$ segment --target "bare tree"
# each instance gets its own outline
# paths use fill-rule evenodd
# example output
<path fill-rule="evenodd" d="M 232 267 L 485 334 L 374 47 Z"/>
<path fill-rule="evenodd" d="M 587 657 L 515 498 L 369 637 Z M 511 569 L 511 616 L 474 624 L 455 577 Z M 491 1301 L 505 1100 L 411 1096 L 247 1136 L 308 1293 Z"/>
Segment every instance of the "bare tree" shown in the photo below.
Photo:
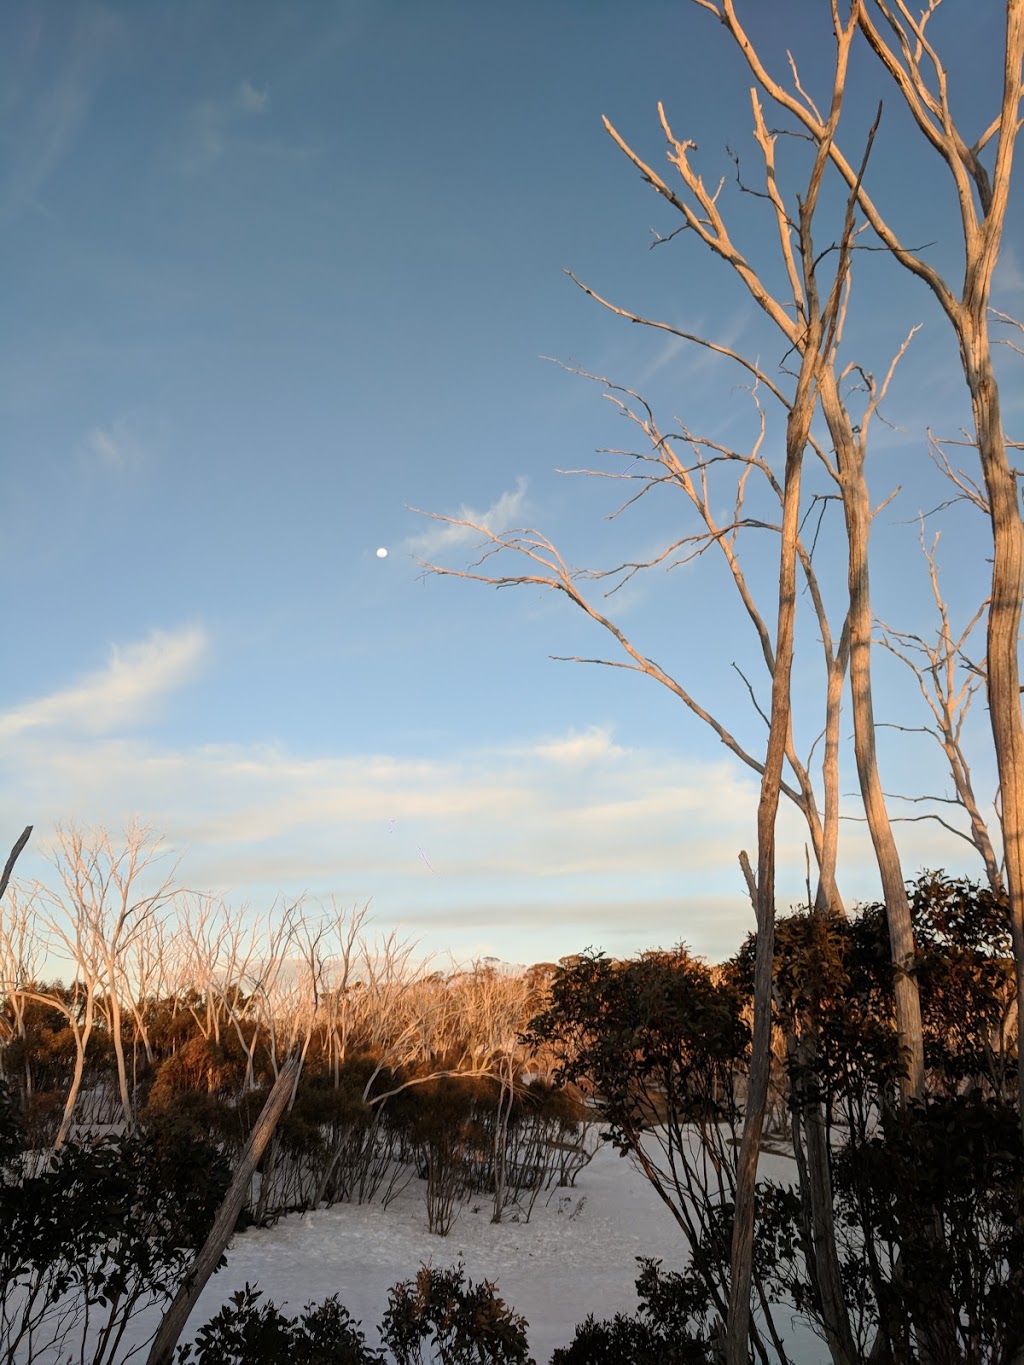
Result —
<path fill-rule="evenodd" d="M 886 903 L 895 979 L 897 1029 L 906 1060 L 903 1095 L 920 1095 L 924 1086 L 923 1031 L 916 983 L 910 971 L 915 952 L 909 901 L 876 753 L 871 660 L 870 529 L 881 507 L 872 505 L 866 473 L 869 431 L 915 330 L 911 330 L 881 379 L 839 355 L 851 292 L 850 262 L 863 234 L 929 285 L 956 331 L 972 401 L 995 551 L 989 627 L 989 694 L 1002 787 L 1004 844 L 1019 849 L 1016 873 L 1007 857 L 1019 989 L 1024 978 L 1024 757 L 1016 657 L 1024 568 L 1024 538 L 1013 475 L 1008 466 L 987 331 L 988 292 L 1005 215 L 1024 47 L 1024 0 L 1009 2 L 1004 87 L 1000 113 L 970 148 L 955 128 L 947 98 L 947 75 L 924 30 L 941 2 L 935 0 L 917 20 L 901 0 L 832 0 L 830 8 L 835 44 L 830 99 L 822 113 L 804 85 L 792 56 L 788 83 L 771 76 L 739 18 L 733 0 L 694 0 L 723 24 L 745 58 L 757 84 L 751 94 L 755 139 L 765 170 L 757 197 L 766 204 L 787 290 L 774 293 L 731 235 L 716 189 L 707 188 L 693 162 L 694 143 L 676 138 L 661 105 L 658 114 L 681 189 L 673 188 L 605 121 L 606 129 L 648 183 L 681 217 L 683 229 L 728 264 L 801 364 L 786 392 L 758 363 L 714 342 L 612 304 L 585 286 L 586 292 L 619 315 L 732 358 L 786 414 L 786 473 L 778 489 L 781 508 L 778 613 L 774 636 L 750 607 L 734 553 L 737 529 L 765 525 L 743 509 L 748 476 L 760 457 L 756 449 L 739 478 L 734 520 L 722 527 L 704 516 L 705 531 L 670 545 L 652 560 L 594 573 L 572 569 L 550 540 L 531 528 L 502 532 L 478 525 L 484 553 L 470 569 L 426 568 L 500 586 L 532 584 L 560 591 L 616 640 L 629 661 L 586 660 L 644 672 L 677 694 L 762 779 L 758 823 L 758 875 L 750 878 L 758 915 L 754 1042 L 745 1137 L 739 1158 L 728 1354 L 734 1365 L 746 1357 L 752 1198 L 770 1055 L 771 932 L 774 916 L 774 826 L 780 794 L 796 801 L 808 820 L 819 868 L 819 903 L 832 901 L 834 836 L 825 839 L 792 749 L 790 687 L 797 566 L 810 560 L 799 538 L 803 451 L 814 449 L 843 509 L 847 548 L 847 612 L 837 647 L 827 644 L 825 804 L 838 760 L 837 707 L 848 662 L 857 774 Z M 584 594 L 583 582 L 615 574 L 623 582 L 640 569 L 693 556 L 713 544 L 725 554 L 741 599 L 761 639 L 772 687 L 766 756 L 758 758 Z M 859 160 L 851 160 L 836 140 L 852 46 L 860 37 L 881 61 L 925 137 L 953 174 L 960 206 L 967 268 L 964 291 L 958 299 L 930 264 L 897 237 L 866 188 L 866 170 L 878 117 Z M 636 406 L 622 405 L 649 437 L 658 472 L 637 474 L 642 486 L 625 507 L 659 484 L 682 486 L 700 511 L 701 495 L 692 491 L 714 462 L 739 462 L 740 455 L 703 440 L 690 467 L 675 457 L 675 443 L 692 435 L 660 432 L 646 404 L 629 393 Z M 776 135 L 761 107 L 764 98 L 812 148 L 813 167 L 804 193 L 787 202 L 776 166 Z M 819 1273 L 834 1358 L 852 1359 L 832 1238 L 825 1236 Z M 825 171 L 837 172 L 846 206 L 840 239 L 813 246 L 814 216 Z M 509 572 L 488 561 L 508 550 L 531 561 L 526 572 Z M 811 420 L 819 404 L 831 450 L 814 439 Z M 996 151 L 991 175 L 980 156 L 994 138 Z M 831 1196 L 821 1189 L 819 1216 Z"/>
<path fill-rule="evenodd" d="M 492 1222 L 500 1223 L 507 1200 L 508 1173 L 507 1166 L 509 1124 L 517 1091 L 521 1091 L 525 1056 L 519 1037 L 531 1018 L 532 985 L 527 976 L 519 972 L 502 970 L 492 962 L 477 962 L 468 970 L 452 974 L 445 983 L 445 992 L 452 1000 L 462 1034 L 472 1042 L 469 1062 L 472 1070 L 493 1076 L 499 1091 L 493 1138 L 493 1162 L 494 1178 Z"/>
<path fill-rule="evenodd" d="M 38 981 L 44 946 L 38 931 L 37 906 L 33 895 L 24 893 L 16 882 L 8 887 L 0 908 L 0 996 L 9 1007 L 11 1014 L 10 1021 L 0 1016 L 0 1073 L 5 1069 L 4 1053 L 8 1044 L 16 1038 L 24 1047 L 28 1041 L 25 1019 L 30 994 Z M 33 1095 L 34 1082 L 27 1047 L 23 1057 L 23 1072 L 26 1097 Z"/>
<path fill-rule="evenodd" d="M 1007 215 L 1015 144 L 1019 130 L 1024 58 L 1024 0 L 1007 0 L 1002 82 L 998 112 L 972 143 L 962 133 L 951 106 L 948 71 L 928 32 L 942 0 L 931 0 L 916 18 L 905 0 L 852 0 L 849 14 L 897 90 L 921 135 L 944 162 L 955 192 L 964 252 L 963 283 L 958 293 L 920 252 L 905 244 L 860 179 L 854 166 L 833 139 L 829 158 L 853 194 L 871 232 L 890 256 L 928 287 L 955 332 L 972 409 L 975 440 L 991 528 L 993 555 L 987 629 L 987 691 L 1000 788 L 1000 812 L 1017 982 L 1019 1085 L 1024 1095 L 1024 719 L 1021 712 L 1018 647 L 1024 591 L 1024 532 L 1016 473 L 1009 461 L 990 333 L 991 286 Z M 819 145 L 825 136 L 825 121 L 796 78 L 792 90 L 771 76 L 737 15 L 734 0 L 694 0 L 722 22 L 738 46 L 759 86 Z M 994 145 L 991 168 L 985 165 L 981 154 Z M 832 0 L 833 22 L 839 28 L 839 0 Z"/>
<path fill-rule="evenodd" d="M 0 876 L 0 990 L 9 1002 L 14 1017 L 10 1026 L 0 1017 L 0 1048 L 4 1048 L 12 1036 L 25 1040 L 23 987 L 35 979 L 35 965 L 38 949 L 31 903 L 13 893 L 6 904 L 1 903 L 10 883 L 16 862 L 31 836 L 33 826 L 26 826 L 13 847 Z M 26 1055 L 24 1066 L 27 1096 L 32 1094 L 31 1069 Z M 0 1074 L 3 1067 L 3 1054 L 0 1050 Z"/>
<path fill-rule="evenodd" d="M 71 953 L 87 1000 L 86 1008 L 91 1027 L 95 1009 L 101 1004 L 107 1014 L 116 1066 L 120 1100 L 125 1122 L 131 1125 L 134 1117 L 124 1050 L 123 1025 L 124 1000 L 128 997 L 125 954 L 145 923 L 172 899 L 175 868 L 152 878 L 163 855 L 160 839 L 146 826 L 135 821 L 126 827 L 121 846 L 115 846 L 105 828 L 85 831 L 73 825 L 58 828 L 54 862 L 63 890 L 49 893 L 51 930 Z"/>
<path fill-rule="evenodd" d="M 131 1013 L 134 1025 L 133 1052 L 137 1053 L 139 1044 L 143 1047 L 147 1064 L 153 1066 L 155 1059 L 150 1030 L 152 1008 L 160 999 L 170 1000 L 174 998 L 173 943 L 178 927 L 173 916 L 154 914 L 143 919 L 127 943 L 124 956 L 123 975 L 126 992 L 126 1004 Z"/>
<path fill-rule="evenodd" d="M 331 943 L 333 949 L 324 965 L 323 1005 L 325 1018 L 325 1041 L 335 1086 L 339 1085 L 340 1069 L 346 1058 L 353 1018 L 354 971 L 361 949 L 361 939 L 369 912 L 369 903 L 346 912 L 339 909 L 332 898 Z"/>
<path fill-rule="evenodd" d="M 988 824 L 975 793 L 970 762 L 965 749 L 963 730 L 972 702 L 985 681 L 985 665 L 971 662 L 967 654 L 968 643 L 974 629 L 985 616 L 989 603 L 986 599 L 956 635 L 951 625 L 949 608 L 941 589 L 936 555 L 939 532 L 926 544 L 922 519 L 920 540 L 938 620 L 936 634 L 931 638 L 878 621 L 881 643 L 911 671 L 933 723 L 914 727 L 891 722 L 896 730 L 928 734 L 938 743 L 946 760 L 955 795 L 943 798 L 924 795 L 892 793 L 889 799 L 920 803 L 944 802 L 961 808 L 968 817 L 969 829 L 967 833 L 934 811 L 904 819 L 930 819 L 971 844 L 981 857 L 990 887 L 999 894 L 1004 890 L 1001 863 L 994 846 Z"/>

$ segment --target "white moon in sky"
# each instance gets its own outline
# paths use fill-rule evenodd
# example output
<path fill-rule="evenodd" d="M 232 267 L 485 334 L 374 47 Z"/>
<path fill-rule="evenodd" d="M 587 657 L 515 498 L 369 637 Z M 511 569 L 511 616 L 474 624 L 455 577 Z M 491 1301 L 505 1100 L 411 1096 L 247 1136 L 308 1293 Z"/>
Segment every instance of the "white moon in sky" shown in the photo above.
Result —
<path fill-rule="evenodd" d="M 381 547 L 376 550 L 376 556 L 381 559 L 386 558 L 388 554 L 388 550 L 384 547 Z"/>

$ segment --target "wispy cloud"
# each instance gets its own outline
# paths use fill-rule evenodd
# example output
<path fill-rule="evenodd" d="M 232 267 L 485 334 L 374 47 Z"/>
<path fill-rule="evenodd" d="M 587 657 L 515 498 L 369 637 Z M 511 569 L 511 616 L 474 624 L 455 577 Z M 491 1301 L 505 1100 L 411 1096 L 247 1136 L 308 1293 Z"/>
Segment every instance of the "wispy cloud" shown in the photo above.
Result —
<path fill-rule="evenodd" d="M 734 952 L 753 921 L 736 862 L 737 849 L 753 849 L 758 783 L 732 763 L 617 745 L 608 727 L 541 737 L 504 748 L 467 748 L 438 759 L 364 752 L 312 757 L 268 745 L 212 745 L 176 749 L 124 734 L 66 736 L 52 727 L 70 718 L 81 733 L 100 705 L 134 714 L 170 677 L 186 678 L 202 646 L 184 632 L 124 651 L 101 674 L 0 718 L 0 736 L 19 736 L 4 748 L 10 778 L 0 796 L 0 822 L 20 827 L 30 811 L 42 845 L 57 819 L 116 825 L 137 812 L 167 834 L 188 885 L 266 908 L 282 895 L 373 902 L 378 919 L 417 935 L 429 949 L 501 954 L 518 962 L 558 956 L 591 944 L 622 952 L 684 940 L 718 959 Z M 783 807 L 778 846 L 778 900 L 783 907 L 803 899 L 804 828 L 796 811 Z M 846 827 L 844 888 L 851 898 L 875 898 L 870 845 L 862 825 Z M 949 865 L 949 839 L 919 824 L 905 827 L 905 866 Z"/>
<path fill-rule="evenodd" d="M 461 504 L 456 512 L 449 514 L 456 520 L 472 522 L 497 533 L 511 529 L 521 522 L 525 510 L 527 481 L 525 477 L 520 476 L 514 489 L 505 491 L 486 509 L 479 511 L 466 504 Z M 403 541 L 403 548 L 421 558 L 429 559 L 444 551 L 477 543 L 480 539 L 479 533 L 470 527 L 456 525 L 444 520 L 428 521 L 425 530 L 408 537 Z"/>
<path fill-rule="evenodd" d="M 34 731 L 59 730 L 89 735 L 100 734 L 135 723 L 145 715 L 157 697 L 181 687 L 196 675 L 208 645 L 204 630 L 193 626 L 172 632 L 154 631 L 146 640 L 123 647 L 113 647 L 105 667 L 85 675 L 67 687 L 0 713 L 0 737 L 8 739 Z"/>
<path fill-rule="evenodd" d="M 150 452 L 147 444 L 140 435 L 137 422 L 130 416 L 118 416 L 109 425 L 93 427 L 85 436 L 84 451 L 87 464 L 110 473 L 123 474 L 142 467 L 150 460 Z"/>
<path fill-rule="evenodd" d="M 572 732 L 566 736 L 542 742 L 534 747 L 538 756 L 554 764 L 575 767 L 603 759 L 618 758 L 625 754 L 625 750 L 612 742 L 610 729 L 596 726 L 581 733 Z"/>
<path fill-rule="evenodd" d="M 269 108 L 269 92 L 267 88 L 261 89 L 246 78 L 236 89 L 219 96 L 205 99 L 197 103 L 190 112 L 186 128 L 182 168 L 189 174 L 207 169 L 227 154 L 234 141 L 242 139 L 241 127 L 244 122 L 265 115 Z"/>
<path fill-rule="evenodd" d="M 651 351 L 651 341 L 649 335 L 640 339 L 646 340 L 645 353 L 648 357 L 631 377 L 629 386 L 642 392 L 663 374 L 675 384 L 691 385 L 715 373 L 727 373 L 731 362 L 717 351 L 677 336 L 664 335 Z M 683 330 L 730 350 L 737 350 L 749 326 L 749 315 L 737 308 L 724 320 L 718 319 L 713 323 L 702 317 L 681 325 Z M 746 379 L 737 368 L 736 377 Z"/>
<path fill-rule="evenodd" d="M 493 952 L 519 962 L 556 957 L 591 944 L 622 952 L 683 940 L 715 959 L 731 954 L 753 922 L 735 857 L 740 848 L 754 849 L 758 781 L 726 760 L 697 760 L 677 751 L 635 749 L 616 742 L 609 725 L 525 738 L 511 745 L 466 747 L 437 757 L 382 753 L 305 754 L 268 744 L 168 746 L 129 730 L 158 696 L 194 676 L 206 649 L 205 635 L 194 629 L 159 635 L 113 653 L 107 666 L 63 689 L 0 714 L 6 781 L 0 789 L 0 824 L 19 827 L 31 816 L 41 846 L 61 819 L 116 827 L 137 813 L 166 833 L 187 885 L 266 908 L 280 896 L 373 901 L 378 919 L 418 936 L 425 947 L 465 954 Z M 802 901 L 805 829 L 796 811 L 784 805 L 779 819 L 778 898 L 782 907 Z M 844 887 L 850 899 L 876 897 L 868 835 L 861 824 L 844 827 Z M 948 836 L 916 824 L 904 828 L 905 866 L 952 866 Z"/>
<path fill-rule="evenodd" d="M 6 92 L 4 121 L 9 144 L 4 190 L 0 197 L 0 213 L 7 214 L 29 206 L 49 216 L 40 198 L 48 182 L 76 144 L 119 33 L 119 21 L 110 13 L 96 7 L 87 7 L 61 15 L 39 11 L 33 23 L 27 25 L 22 49 L 11 64 L 12 79 Z M 53 66 L 45 64 L 52 54 Z"/>
<path fill-rule="evenodd" d="M 237 96 L 238 107 L 245 113 L 257 115 L 266 112 L 268 106 L 269 96 L 267 88 L 261 90 L 257 88 L 249 81 L 245 80 L 240 85 Z"/>

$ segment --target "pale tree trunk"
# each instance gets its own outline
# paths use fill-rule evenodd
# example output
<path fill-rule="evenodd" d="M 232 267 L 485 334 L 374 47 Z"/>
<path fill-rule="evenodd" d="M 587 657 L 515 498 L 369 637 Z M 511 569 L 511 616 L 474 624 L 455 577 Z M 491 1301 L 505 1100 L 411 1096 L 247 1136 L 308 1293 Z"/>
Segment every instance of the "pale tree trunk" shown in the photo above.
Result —
<path fill-rule="evenodd" d="M 848 546 L 850 673 L 855 756 L 862 799 L 882 884 L 895 977 L 894 987 L 897 1029 L 907 1071 L 900 1082 L 904 1097 L 922 1095 L 925 1081 L 923 1032 L 918 989 L 912 974 L 915 950 L 911 913 L 902 867 L 878 771 L 871 674 L 872 617 L 869 572 L 869 541 L 872 516 L 864 470 L 864 447 L 853 433 L 850 419 L 840 397 L 833 370 L 824 374 L 821 389 L 822 408 L 837 451 Z"/>
<path fill-rule="evenodd" d="M 125 1124 L 131 1127 L 134 1122 L 134 1112 L 128 1084 L 127 1069 L 123 1043 L 122 1026 L 122 1013 L 116 987 L 117 973 L 116 959 L 108 963 L 108 980 L 110 984 L 110 1023 L 118 1080 L 119 1092 Z"/>
<path fill-rule="evenodd" d="M 852 20 L 846 28 L 836 27 L 836 58 L 829 118 L 818 143 L 806 194 L 799 202 L 799 263 L 802 291 L 797 278 L 797 262 L 789 249 L 780 200 L 775 200 L 790 278 L 804 326 L 795 342 L 802 361 L 787 424 L 783 510 L 779 570 L 778 611 L 769 734 L 758 812 L 757 932 L 754 977 L 754 1023 L 744 1128 L 737 1164 L 726 1347 L 727 1365 L 745 1365 L 750 1327 L 750 1292 L 752 1275 L 756 1177 L 770 1077 L 775 918 L 775 832 L 785 754 L 792 721 L 791 677 L 796 617 L 796 578 L 801 511 L 801 480 L 804 455 L 818 398 L 835 382 L 835 344 L 841 331 L 854 227 L 852 195 L 848 201 L 836 272 L 824 306 L 820 297 L 812 229 L 823 175 L 841 112 L 853 26 Z M 838 1290 L 829 1297 L 829 1339 L 836 1342 L 839 1362 L 852 1362 L 852 1342 L 842 1296 L 828 1274 L 825 1288 Z M 755 116 L 769 171 L 773 169 L 773 151 L 755 102 Z M 818 1178 L 828 1182 L 828 1153 L 816 1150 Z M 856 639 L 853 598 L 847 620 L 851 648 Z M 872 129 L 858 180 L 862 178 L 871 147 Z M 769 175 L 770 194 L 776 193 L 773 174 Z M 820 1193 L 815 1202 L 821 1216 Z"/>
<path fill-rule="evenodd" d="M 798 384 L 787 427 L 787 445 L 779 571 L 778 611 L 769 734 L 758 809 L 757 928 L 755 960 L 753 1035 L 743 1133 L 737 1163 L 726 1347 L 727 1365 L 745 1365 L 747 1360 L 753 1256 L 755 1185 L 771 1071 L 772 999 L 775 923 L 775 829 L 781 792 L 782 773 L 791 721 L 791 675 L 795 635 L 797 553 L 803 456 L 816 403 L 816 384 L 822 321 L 815 315 L 809 324 Z M 810 212 L 802 223 L 805 245 L 809 249 Z M 814 180 L 807 201 L 812 213 L 815 199 Z"/>
<path fill-rule="evenodd" d="M 877 234 L 902 264 L 925 281 L 950 319 L 958 337 L 965 379 L 970 393 L 977 446 L 989 507 L 993 544 L 987 681 L 990 717 L 1000 783 L 1000 813 L 1016 977 L 1018 1016 L 1018 1075 L 1021 1124 L 1024 1132 L 1024 722 L 1021 714 L 1018 653 L 1024 583 L 1024 532 L 1016 478 L 1008 462 L 988 327 L 992 275 L 999 253 L 1008 203 L 1015 143 L 1020 129 L 1021 76 L 1024 63 L 1024 0 L 1006 0 L 1006 35 L 1000 112 L 973 147 L 966 144 L 952 118 L 947 99 L 946 74 L 923 37 L 930 9 L 914 24 L 901 4 L 895 16 L 878 0 L 875 5 L 897 36 L 898 48 L 890 48 L 872 21 L 863 0 L 857 0 L 858 22 L 874 52 L 898 86 L 916 123 L 947 164 L 957 192 L 965 251 L 964 287 L 958 300 L 932 266 L 903 247 L 869 198 L 861 194 L 860 202 Z M 994 137 L 996 149 L 992 174 L 979 161 L 982 148 Z M 931 64 L 938 88 L 937 96 L 930 91 L 921 64 Z"/>
<path fill-rule="evenodd" d="M 66 1099 L 61 1121 L 53 1145 L 55 1150 L 63 1146 L 69 1135 L 83 1080 L 86 1054 L 94 1023 L 95 1000 L 91 987 L 86 983 L 86 999 L 84 1020 L 80 1021 L 72 1018 L 71 1009 L 64 1011 L 72 1029 L 76 1048 L 76 1058 L 72 1082 Z M 42 997 L 34 997 L 51 1004 L 55 1002 Z"/>
<path fill-rule="evenodd" d="M 1017 484 L 1007 458 L 998 393 L 992 369 L 986 318 L 983 312 L 962 334 L 964 365 L 971 391 L 981 461 L 989 501 L 993 541 L 992 587 L 988 621 L 987 691 L 1000 784 L 1000 810 L 1016 982 L 1018 1064 L 1018 1082 L 1022 1130 L 1024 1126 L 1024 725 L 1021 710 L 1018 650 L 1024 589 L 1024 535 Z M 1024 6 L 1017 5 L 1017 25 L 1024 25 Z"/>
<path fill-rule="evenodd" d="M 844 914 L 844 906 L 836 885 L 840 806 L 840 765 L 839 761 L 841 702 L 849 661 L 849 626 L 845 622 L 837 655 L 829 658 L 826 700 L 826 721 L 822 775 L 824 792 L 822 838 L 822 848 L 819 860 L 819 880 L 815 901 L 816 909 Z"/>

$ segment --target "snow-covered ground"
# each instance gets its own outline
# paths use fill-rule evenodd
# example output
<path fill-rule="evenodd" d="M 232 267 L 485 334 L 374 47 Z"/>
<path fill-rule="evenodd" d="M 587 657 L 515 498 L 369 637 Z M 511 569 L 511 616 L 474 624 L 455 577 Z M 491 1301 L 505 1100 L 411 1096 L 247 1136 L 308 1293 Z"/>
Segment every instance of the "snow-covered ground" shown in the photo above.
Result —
<path fill-rule="evenodd" d="M 358 1206 L 346 1204 L 287 1217 L 268 1229 L 252 1228 L 234 1237 L 227 1250 L 227 1265 L 209 1281 L 181 1340 L 188 1340 L 235 1292 L 249 1282 L 293 1316 L 309 1302 L 335 1295 L 361 1323 L 370 1344 L 379 1345 L 378 1325 L 386 1309 L 390 1286 L 413 1277 L 422 1262 L 445 1268 L 461 1260 L 471 1280 L 492 1280 L 505 1301 L 528 1320 L 531 1353 L 538 1365 L 548 1365 L 552 1350 L 571 1341 L 576 1325 L 590 1313 L 601 1319 L 636 1310 L 637 1256 L 660 1259 L 667 1270 L 685 1265 L 685 1244 L 676 1223 L 641 1173 L 604 1143 L 572 1187 L 542 1192 L 528 1222 L 491 1223 L 491 1200 L 481 1197 L 462 1209 L 447 1239 L 428 1232 L 423 1183 L 414 1178 L 386 1209 L 379 1203 Z M 827 1359 L 825 1348 L 799 1321 L 783 1331 L 791 1358 L 798 1365 L 815 1365 Z M 147 1340 L 158 1325 L 159 1313 L 151 1307 L 132 1323 L 124 1351 Z M 792 1161 L 763 1152 L 759 1176 L 789 1183 L 795 1175 Z M 32 1365 L 60 1365 L 67 1353 L 41 1350 L 32 1357 Z M 132 1360 L 146 1359 L 142 1350 Z"/>
<path fill-rule="evenodd" d="M 490 1202 L 483 1198 L 463 1209 L 447 1239 L 428 1233 L 422 1183 L 414 1180 L 389 1207 L 343 1205 L 287 1218 L 269 1229 L 250 1229 L 232 1239 L 226 1267 L 209 1282 L 185 1333 L 187 1339 L 231 1294 L 247 1282 L 257 1285 L 278 1304 L 295 1312 L 308 1302 L 335 1294 L 362 1324 L 370 1343 L 379 1344 L 376 1328 L 386 1308 L 388 1288 L 400 1280 L 412 1278 L 423 1261 L 443 1268 L 462 1258 L 470 1279 L 496 1281 L 500 1295 L 528 1320 L 531 1351 L 538 1365 L 547 1365 L 553 1349 L 572 1340 L 575 1325 L 592 1312 L 601 1319 L 636 1308 L 636 1256 L 660 1258 L 668 1269 L 681 1267 L 685 1258 L 681 1234 L 665 1206 L 631 1164 L 604 1143 L 572 1189 L 556 1189 L 539 1197 L 529 1223 L 492 1224 Z M 825 1358 L 823 1346 L 798 1323 L 789 1337 L 800 1365 L 814 1365 Z M 760 1175 L 791 1180 L 792 1162 L 765 1154 Z"/>

